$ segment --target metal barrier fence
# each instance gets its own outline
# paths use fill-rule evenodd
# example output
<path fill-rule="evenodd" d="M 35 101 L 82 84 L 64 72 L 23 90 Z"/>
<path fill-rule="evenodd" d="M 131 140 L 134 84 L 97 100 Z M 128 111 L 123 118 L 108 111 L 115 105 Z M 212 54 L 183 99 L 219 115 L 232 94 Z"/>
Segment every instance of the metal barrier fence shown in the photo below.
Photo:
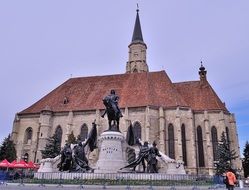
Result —
<path fill-rule="evenodd" d="M 20 184 L 18 185 L 30 184 L 28 183 L 36 184 L 39 186 L 44 186 L 47 184 L 57 184 L 58 186 L 62 186 L 67 184 L 78 185 L 82 187 L 85 185 L 99 185 L 104 188 L 111 185 L 121 185 L 125 186 L 129 189 L 130 186 L 134 186 L 141 185 L 150 187 L 157 186 L 170 186 L 173 190 L 177 186 L 189 186 L 194 188 L 192 189 L 198 189 L 197 186 L 206 186 L 212 189 L 224 186 L 223 181 L 220 177 L 209 176 L 205 175 L 172 175 L 164 174 L 156 173 L 158 174 L 140 173 L 110 173 L 106 174 L 90 173 L 68 173 L 60 172 L 56 173 L 34 173 L 34 175 L 24 176 L 26 175 L 21 176 L 17 179 L 4 178 L 6 184 L 12 182 Z"/>
<path fill-rule="evenodd" d="M 31 183 L 52 184 L 70 184 L 101 185 L 128 185 L 126 184 L 133 185 L 144 185 L 163 186 L 168 185 L 166 186 L 179 185 L 213 185 L 213 177 L 209 176 L 199 175 L 200 176 L 192 175 L 176 175 L 158 174 L 136 173 L 109 173 L 105 174 L 87 173 L 65 173 L 60 172 L 56 173 L 35 173 L 32 179 L 23 178 L 25 183 L 33 182 Z"/>

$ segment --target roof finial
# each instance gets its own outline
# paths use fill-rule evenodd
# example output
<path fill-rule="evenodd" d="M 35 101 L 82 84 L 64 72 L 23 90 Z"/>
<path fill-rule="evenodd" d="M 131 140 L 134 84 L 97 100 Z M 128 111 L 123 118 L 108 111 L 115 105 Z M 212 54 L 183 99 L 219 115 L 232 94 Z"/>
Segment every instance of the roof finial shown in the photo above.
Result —
<path fill-rule="evenodd" d="M 204 71 L 205 70 L 205 66 L 204 68 L 203 63 L 201 59 L 200 64 L 201 62 L 201 67 L 199 69 L 200 71 Z"/>
<path fill-rule="evenodd" d="M 200 62 L 201 63 L 201 67 L 199 69 L 200 80 L 203 82 L 204 81 L 206 81 L 206 75 L 207 71 L 206 71 L 204 66 L 203 65 L 202 59 Z"/>
<path fill-rule="evenodd" d="M 135 11 L 139 12 L 139 6 L 137 2 L 137 10 Z"/>

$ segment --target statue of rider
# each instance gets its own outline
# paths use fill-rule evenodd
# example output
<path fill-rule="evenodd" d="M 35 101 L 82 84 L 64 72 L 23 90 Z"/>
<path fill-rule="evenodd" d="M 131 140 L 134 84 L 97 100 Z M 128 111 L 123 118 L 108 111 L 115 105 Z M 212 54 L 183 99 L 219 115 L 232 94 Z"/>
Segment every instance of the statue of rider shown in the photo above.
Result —
<path fill-rule="evenodd" d="M 115 107 L 114 105 L 112 106 L 115 112 L 115 113 L 119 114 L 116 116 L 120 117 L 124 117 L 123 116 L 118 105 L 119 97 L 120 96 L 116 95 L 115 90 L 112 89 L 109 95 L 108 94 L 105 98 L 109 99 L 111 104 L 115 104 Z M 103 117 L 104 117 L 107 112 L 107 110 L 105 110 L 105 112 L 100 116 Z"/>

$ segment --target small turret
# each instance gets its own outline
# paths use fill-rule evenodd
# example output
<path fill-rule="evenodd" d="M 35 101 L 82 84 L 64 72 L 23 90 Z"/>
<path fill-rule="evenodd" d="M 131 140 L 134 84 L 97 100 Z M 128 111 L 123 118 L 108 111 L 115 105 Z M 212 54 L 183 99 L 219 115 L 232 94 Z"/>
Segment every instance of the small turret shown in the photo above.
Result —
<path fill-rule="evenodd" d="M 201 82 L 202 83 L 208 80 L 206 78 L 207 72 L 208 71 L 206 71 L 204 66 L 203 65 L 201 60 L 201 67 L 199 69 L 200 80 Z"/>

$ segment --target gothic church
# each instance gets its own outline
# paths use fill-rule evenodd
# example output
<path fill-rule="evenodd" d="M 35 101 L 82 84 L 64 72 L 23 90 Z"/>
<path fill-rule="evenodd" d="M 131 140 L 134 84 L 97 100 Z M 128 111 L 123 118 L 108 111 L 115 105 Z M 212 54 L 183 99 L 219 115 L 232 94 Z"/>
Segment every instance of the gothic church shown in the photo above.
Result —
<path fill-rule="evenodd" d="M 14 121 L 12 133 L 12 137 L 16 147 L 18 159 L 22 159 L 25 155 L 30 161 L 39 162 L 41 159 L 41 151 L 45 146 L 47 138 L 51 136 L 55 133 L 60 137 L 62 148 L 72 130 L 75 136 L 79 135 L 84 140 L 91 128 L 91 124 L 95 119 L 98 126 L 98 135 L 108 128 L 107 119 L 100 117 L 104 109 L 102 98 L 109 93 L 113 88 L 120 97 L 119 105 L 123 114 L 123 117 L 120 122 L 120 129 L 125 135 L 131 121 L 136 135 L 144 141 L 148 141 L 151 143 L 156 139 L 159 149 L 171 158 L 184 161 L 185 169 L 189 174 L 208 174 L 212 175 L 214 172 L 214 164 L 217 157 L 216 152 L 218 142 L 222 132 L 224 131 L 230 144 L 230 148 L 235 150 L 239 156 L 239 148 L 235 117 L 227 108 L 217 95 L 207 80 L 207 72 L 203 65 L 199 68 L 199 80 L 193 81 L 187 81 L 176 83 L 172 82 L 165 71 L 149 72 L 149 68 L 146 61 L 146 54 L 147 46 L 143 39 L 138 9 L 131 43 L 128 47 L 129 51 L 128 61 L 126 65 L 126 72 L 123 74 L 117 74 L 101 76 L 91 76 L 87 77 L 71 78 L 59 86 L 35 103 L 17 114 Z M 232 162 L 235 168 L 241 168 L 241 160 L 238 158 Z M 97 158 L 98 152 L 96 151 L 92 157 L 93 161 Z"/>

